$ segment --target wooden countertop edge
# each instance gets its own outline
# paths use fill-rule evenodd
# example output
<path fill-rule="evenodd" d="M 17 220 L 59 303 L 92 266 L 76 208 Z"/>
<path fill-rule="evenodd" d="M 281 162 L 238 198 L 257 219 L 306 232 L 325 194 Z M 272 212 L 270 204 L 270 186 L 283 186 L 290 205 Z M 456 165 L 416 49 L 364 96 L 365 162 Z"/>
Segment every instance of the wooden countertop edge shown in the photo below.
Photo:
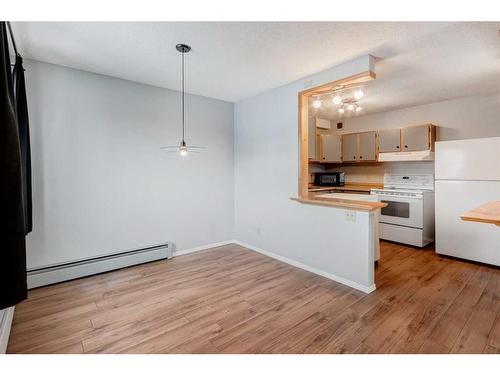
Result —
<path fill-rule="evenodd" d="M 463 213 L 460 217 L 463 221 L 470 221 L 482 223 L 492 224 L 500 226 L 500 217 L 498 208 L 500 205 L 500 201 L 493 201 L 485 204 L 472 210 Z"/>
<path fill-rule="evenodd" d="M 376 202 L 371 202 L 367 201 L 346 199 L 328 198 L 316 199 L 318 198 L 309 198 L 291 197 L 290 199 L 301 203 L 308 204 L 326 206 L 341 208 L 345 208 L 357 210 L 368 211 L 375 211 L 388 205 L 386 203 Z"/>
<path fill-rule="evenodd" d="M 474 216 L 468 216 L 468 213 L 465 213 L 459 217 L 464 221 L 479 222 L 481 223 L 494 224 L 498 226 L 500 226 L 500 220 L 494 219 L 482 218 Z"/>

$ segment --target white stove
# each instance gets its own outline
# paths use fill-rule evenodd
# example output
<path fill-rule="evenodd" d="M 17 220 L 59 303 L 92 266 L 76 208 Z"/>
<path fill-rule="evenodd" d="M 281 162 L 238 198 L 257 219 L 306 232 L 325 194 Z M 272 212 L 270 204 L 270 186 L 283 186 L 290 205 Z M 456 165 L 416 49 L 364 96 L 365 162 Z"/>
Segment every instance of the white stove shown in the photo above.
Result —
<path fill-rule="evenodd" d="M 380 234 L 380 238 L 412 245 L 422 247 L 434 241 L 434 180 L 433 175 L 429 174 L 410 175 L 396 174 L 384 174 L 384 188 L 380 189 L 371 189 L 371 194 L 377 196 L 379 201 L 387 203 L 387 207 L 381 209 L 379 224 Z"/>

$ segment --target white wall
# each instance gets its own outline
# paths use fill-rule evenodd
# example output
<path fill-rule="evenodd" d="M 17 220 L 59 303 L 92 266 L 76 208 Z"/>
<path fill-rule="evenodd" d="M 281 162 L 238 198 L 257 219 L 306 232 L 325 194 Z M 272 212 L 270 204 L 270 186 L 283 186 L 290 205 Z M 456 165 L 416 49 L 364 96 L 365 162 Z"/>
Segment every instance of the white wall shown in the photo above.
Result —
<path fill-rule="evenodd" d="M 203 153 L 182 158 L 176 153 L 167 154 L 159 148 L 165 145 L 177 145 L 180 140 L 180 96 L 178 92 L 33 61 L 26 61 L 26 69 L 32 145 L 34 230 L 28 237 L 28 268 L 69 261 L 171 241 L 180 250 L 232 239 L 234 221 L 233 172 L 233 104 L 198 96 L 187 95 L 187 142 L 208 147 Z"/>
<path fill-rule="evenodd" d="M 344 279 L 350 285 L 367 288 L 373 286 L 373 254 L 369 254 L 370 242 L 369 213 L 360 211 L 356 213 L 356 222 L 345 221 L 345 210 L 339 208 L 308 205 L 289 200 L 298 194 L 298 92 L 304 89 L 304 81 L 315 86 L 368 69 L 359 59 L 305 79 L 277 88 L 235 104 L 235 237 L 242 242 Z"/>

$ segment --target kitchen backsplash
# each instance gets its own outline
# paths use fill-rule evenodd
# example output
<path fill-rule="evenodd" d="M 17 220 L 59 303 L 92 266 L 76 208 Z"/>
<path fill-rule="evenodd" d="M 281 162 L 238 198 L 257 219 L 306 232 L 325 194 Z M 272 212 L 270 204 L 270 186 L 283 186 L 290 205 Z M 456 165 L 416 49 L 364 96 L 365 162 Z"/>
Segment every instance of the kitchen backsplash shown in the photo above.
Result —
<path fill-rule="evenodd" d="M 329 169 L 325 169 L 326 172 L 335 172 L 340 171 L 345 172 L 346 183 L 383 183 L 383 177 L 384 173 L 389 173 L 428 174 L 434 174 L 434 162 L 389 162 L 387 163 L 379 164 L 371 166 L 372 165 L 355 166 L 357 165 L 347 166 L 347 165 Z"/>

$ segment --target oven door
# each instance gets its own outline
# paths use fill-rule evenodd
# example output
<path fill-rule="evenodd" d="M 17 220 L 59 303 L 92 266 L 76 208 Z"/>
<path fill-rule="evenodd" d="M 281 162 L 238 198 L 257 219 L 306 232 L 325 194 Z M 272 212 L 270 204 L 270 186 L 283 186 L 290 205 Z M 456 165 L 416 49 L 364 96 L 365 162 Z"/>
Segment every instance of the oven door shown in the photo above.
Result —
<path fill-rule="evenodd" d="M 385 223 L 399 225 L 416 228 L 423 228 L 423 201 L 421 197 L 400 197 L 379 195 L 378 197 L 380 202 L 387 203 L 388 205 L 381 209 L 380 222 Z"/>

